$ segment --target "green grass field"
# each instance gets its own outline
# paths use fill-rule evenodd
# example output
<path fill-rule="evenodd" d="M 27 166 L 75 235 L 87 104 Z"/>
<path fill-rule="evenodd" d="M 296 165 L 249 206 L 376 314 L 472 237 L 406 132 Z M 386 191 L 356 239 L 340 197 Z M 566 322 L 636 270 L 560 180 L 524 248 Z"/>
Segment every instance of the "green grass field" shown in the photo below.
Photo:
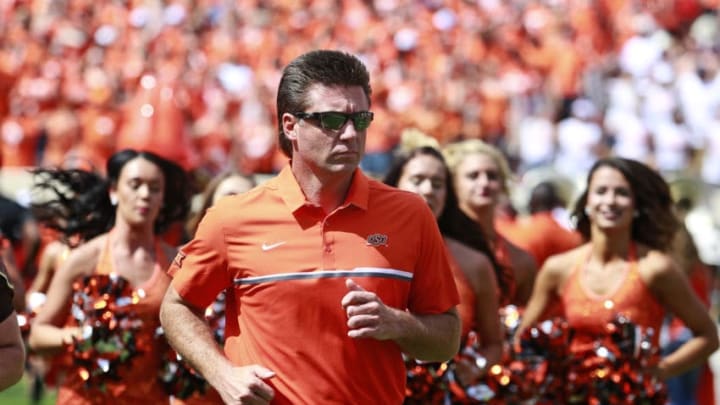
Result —
<path fill-rule="evenodd" d="M 50 405 L 55 403 L 55 392 L 52 390 L 46 390 L 44 395 L 42 401 L 35 403 L 31 401 L 28 393 L 29 387 L 28 389 L 29 380 L 25 378 L 20 382 L 0 393 L 0 404 L 5 405 Z"/>

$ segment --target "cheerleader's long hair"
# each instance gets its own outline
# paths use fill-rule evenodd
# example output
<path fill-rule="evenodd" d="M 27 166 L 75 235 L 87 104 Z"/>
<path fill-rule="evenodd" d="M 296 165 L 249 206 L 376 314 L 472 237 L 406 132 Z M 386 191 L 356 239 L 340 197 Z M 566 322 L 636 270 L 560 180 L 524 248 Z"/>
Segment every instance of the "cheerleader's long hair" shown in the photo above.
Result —
<path fill-rule="evenodd" d="M 73 236 L 83 240 L 88 240 L 110 230 L 115 223 L 116 207 L 110 202 L 109 189 L 117 183 L 122 169 L 131 160 L 140 157 L 158 166 L 164 175 L 165 186 L 163 203 L 154 225 L 155 234 L 162 233 L 173 222 L 185 219 L 189 211 L 191 192 L 187 175 L 180 166 L 151 152 L 126 149 L 113 154 L 108 160 L 106 165 L 107 179 L 96 173 L 79 169 L 39 168 L 32 171 L 34 175 L 34 192 L 38 200 L 32 204 L 32 212 L 37 220 L 69 237 Z"/>

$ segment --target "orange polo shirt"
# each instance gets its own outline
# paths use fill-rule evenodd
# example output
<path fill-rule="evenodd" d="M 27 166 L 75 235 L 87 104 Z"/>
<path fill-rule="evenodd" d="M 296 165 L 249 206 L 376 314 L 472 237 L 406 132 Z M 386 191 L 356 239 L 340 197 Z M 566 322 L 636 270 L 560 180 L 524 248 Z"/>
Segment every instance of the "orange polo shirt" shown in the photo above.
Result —
<path fill-rule="evenodd" d="M 344 281 L 350 278 L 367 290 L 375 292 L 386 305 L 420 314 L 442 314 L 457 305 L 459 300 L 443 242 L 434 219 L 426 204 L 416 195 L 389 187 L 368 178 L 357 169 L 344 204 L 328 215 L 307 201 L 288 166 L 278 176 L 244 194 L 222 199 L 209 210 L 200 224 L 194 239 L 182 248 L 169 270 L 174 277 L 172 285 L 186 301 L 199 308 L 206 308 L 220 291 L 230 287 L 232 293 L 228 295 L 225 354 L 236 365 L 260 364 L 274 371 L 277 375 L 267 381 L 276 390 L 274 404 L 332 404 L 402 403 L 404 395 L 405 369 L 400 349 L 393 341 L 349 338 L 346 315 L 340 300 L 348 292 Z"/>

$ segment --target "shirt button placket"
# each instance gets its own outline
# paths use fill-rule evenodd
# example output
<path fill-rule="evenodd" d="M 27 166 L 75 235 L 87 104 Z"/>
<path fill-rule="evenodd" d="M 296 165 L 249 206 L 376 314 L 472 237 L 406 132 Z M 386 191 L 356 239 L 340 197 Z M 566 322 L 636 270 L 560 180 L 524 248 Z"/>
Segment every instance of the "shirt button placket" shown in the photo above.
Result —
<path fill-rule="evenodd" d="M 333 239 L 331 235 L 329 230 L 329 226 L 330 222 L 326 219 L 323 223 L 322 230 L 323 252 L 323 268 L 334 268 Z"/>

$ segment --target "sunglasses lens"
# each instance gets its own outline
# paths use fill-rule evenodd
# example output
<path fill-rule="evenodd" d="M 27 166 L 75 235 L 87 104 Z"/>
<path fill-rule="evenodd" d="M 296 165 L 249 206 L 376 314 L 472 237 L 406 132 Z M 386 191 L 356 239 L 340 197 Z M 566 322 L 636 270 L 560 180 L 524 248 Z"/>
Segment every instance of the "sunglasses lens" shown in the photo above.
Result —
<path fill-rule="evenodd" d="M 333 130 L 338 130 L 344 126 L 348 119 L 352 119 L 356 130 L 363 130 L 368 128 L 373 119 L 373 114 L 370 112 L 364 111 L 366 112 L 360 112 L 348 114 L 339 112 L 329 112 L 315 113 L 319 119 L 322 128 Z"/>
<path fill-rule="evenodd" d="M 349 117 L 346 115 L 341 113 L 328 112 L 320 114 L 320 119 L 322 127 L 327 129 L 336 130 L 340 129 L 345 123 Z"/>
<path fill-rule="evenodd" d="M 356 130 L 363 130 L 368 128 L 373 118 L 372 114 L 368 112 L 362 112 L 356 113 L 353 117 L 353 123 Z"/>

